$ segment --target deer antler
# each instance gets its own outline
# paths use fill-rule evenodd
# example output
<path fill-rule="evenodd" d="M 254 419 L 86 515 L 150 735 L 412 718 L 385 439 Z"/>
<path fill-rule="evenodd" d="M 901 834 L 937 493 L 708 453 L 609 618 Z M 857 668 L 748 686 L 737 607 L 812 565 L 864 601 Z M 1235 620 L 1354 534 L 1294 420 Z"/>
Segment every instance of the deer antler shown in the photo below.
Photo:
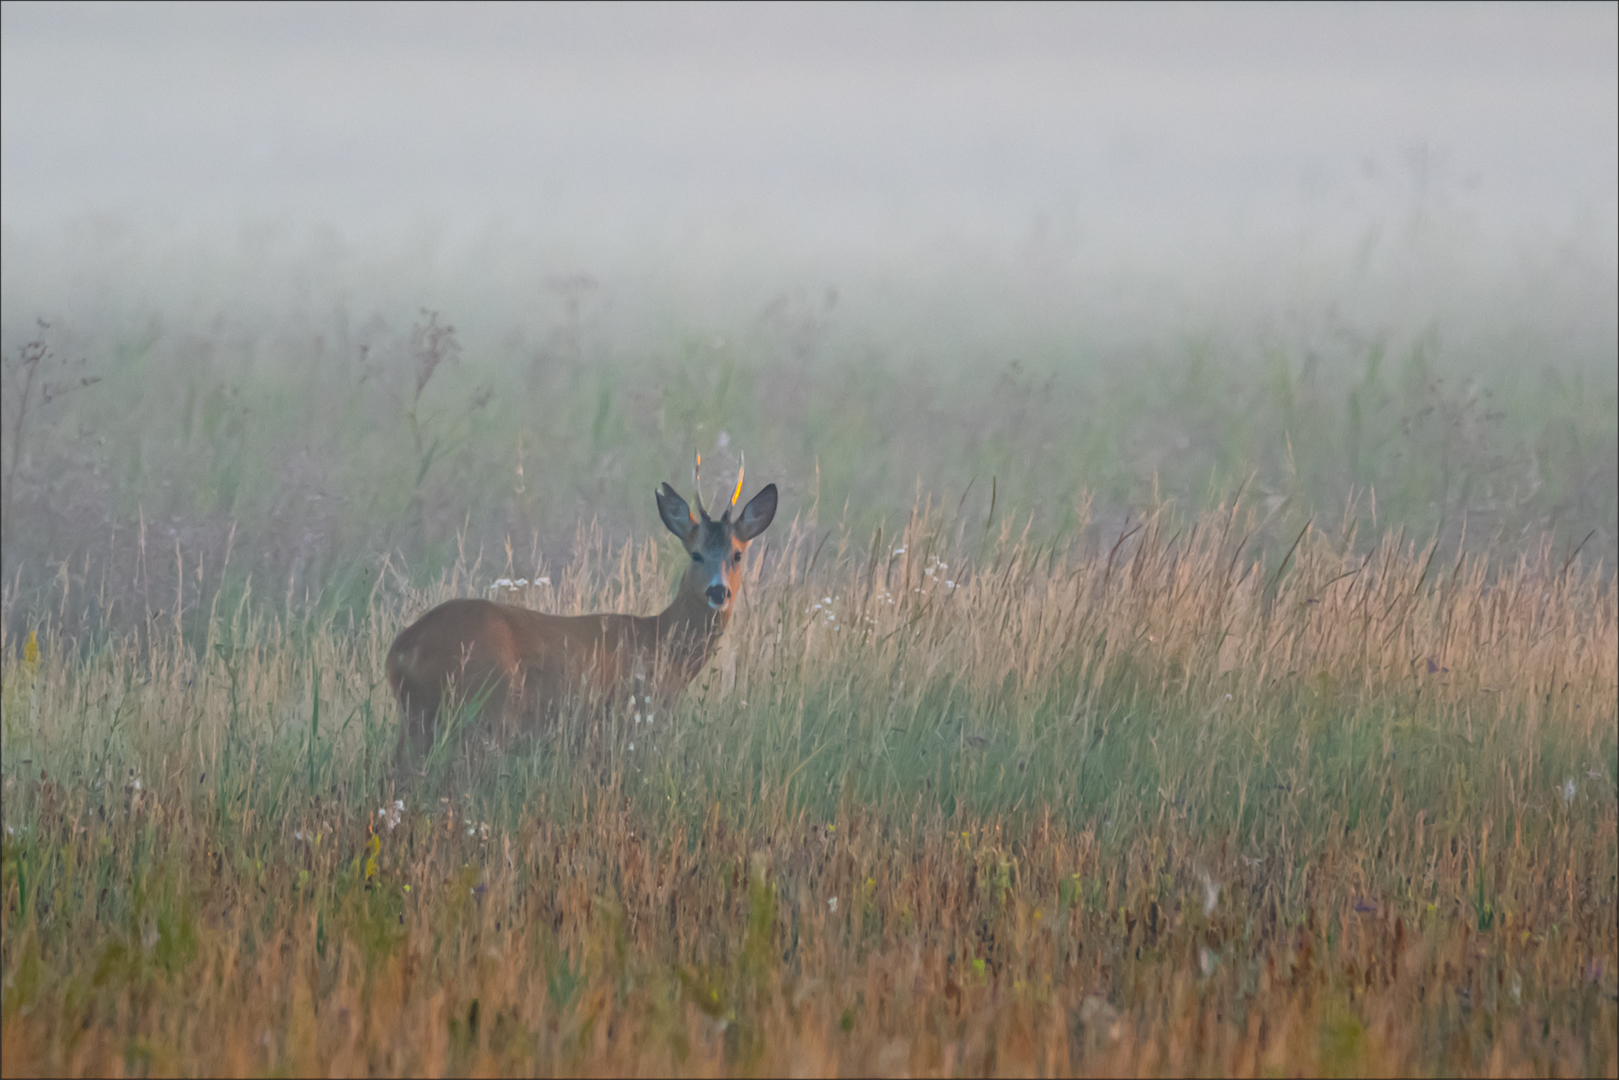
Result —
<path fill-rule="evenodd" d="M 724 512 L 722 520 L 729 520 L 732 508 L 736 506 L 742 490 L 745 465 L 745 454 L 744 452 L 739 468 L 737 480 L 730 503 Z"/>
<path fill-rule="evenodd" d="M 694 496 L 697 509 L 704 523 L 710 521 L 709 515 L 702 503 L 701 496 L 701 483 L 700 479 L 701 453 L 697 452 L 693 475 Z"/>

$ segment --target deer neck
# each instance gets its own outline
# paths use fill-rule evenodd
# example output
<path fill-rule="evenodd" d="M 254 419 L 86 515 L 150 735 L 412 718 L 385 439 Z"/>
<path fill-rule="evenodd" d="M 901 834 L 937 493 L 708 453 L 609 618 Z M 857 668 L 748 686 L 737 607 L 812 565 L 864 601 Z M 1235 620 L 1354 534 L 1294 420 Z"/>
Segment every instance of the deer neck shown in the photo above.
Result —
<path fill-rule="evenodd" d="M 682 681 L 689 680 L 712 656 L 730 617 L 729 610 L 716 611 L 710 607 L 696 576 L 689 573 L 682 580 L 680 588 L 670 605 L 657 616 L 657 636 L 667 664 L 678 673 Z"/>

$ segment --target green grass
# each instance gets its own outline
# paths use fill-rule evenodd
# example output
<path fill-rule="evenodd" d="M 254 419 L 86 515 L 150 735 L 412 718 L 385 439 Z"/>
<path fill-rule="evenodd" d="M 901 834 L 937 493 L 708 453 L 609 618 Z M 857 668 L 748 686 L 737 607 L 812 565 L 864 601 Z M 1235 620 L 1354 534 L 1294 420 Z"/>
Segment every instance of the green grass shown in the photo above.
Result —
<path fill-rule="evenodd" d="M 1184 520 L 1162 513 L 1114 552 L 1020 544 L 1006 524 L 986 541 L 955 545 L 950 515 L 917 507 L 907 531 L 888 541 L 783 526 L 754 565 L 721 653 L 668 717 L 580 716 L 492 754 L 447 753 L 423 778 L 392 773 L 396 720 L 380 672 L 394 630 L 446 594 L 488 594 L 497 570 L 459 565 L 425 592 L 391 578 L 358 618 L 278 600 L 210 604 L 200 640 L 164 623 L 79 642 L 44 621 L 38 657 L 4 642 L 3 1040 L 8 1069 L 21 1073 L 478 1072 L 897 1072 L 1611 1072 L 1615 1064 L 1619 609 L 1600 572 L 1540 545 L 1512 566 L 1470 557 L 1442 563 L 1393 534 L 1360 551 L 1348 534 L 1307 529 L 1283 558 L 1245 555 L 1261 514 L 1234 507 Z M 657 542 L 614 550 L 597 536 L 550 582 L 513 595 L 545 610 L 653 609 L 678 562 Z"/>
<path fill-rule="evenodd" d="M 73 257 L 6 282 L 3 599 L 0 603 L 0 1051 L 8 1074 L 253 1074 L 1616 1074 L 1619 612 L 1619 380 L 1608 263 L 1551 262 L 1536 279 L 1412 241 L 1352 268 L 1269 267 L 1197 296 L 1137 277 L 1048 279 L 1015 267 L 874 270 L 844 296 L 756 295 L 781 269 L 682 303 L 677 281 L 605 288 L 550 327 L 541 271 L 505 264 L 452 282 L 418 259 L 387 280 L 365 267 L 263 271 L 221 259 L 178 268 Z M 726 485 L 744 449 L 751 489 L 777 482 L 783 509 L 754 551 L 740 610 L 710 668 L 655 723 L 581 710 L 513 745 L 483 747 L 475 702 L 419 776 L 393 772 L 398 719 L 383 679 L 383 652 L 398 629 L 447 596 L 492 595 L 552 612 L 661 609 L 680 570 L 648 495 L 702 452 L 710 485 Z M 40 334 L 45 380 L 100 379 L 72 393 L 23 395 L 18 347 Z M 371 316 L 367 295 L 439 297 L 444 316 Z M 55 296 L 65 314 L 38 332 L 20 296 Z"/>

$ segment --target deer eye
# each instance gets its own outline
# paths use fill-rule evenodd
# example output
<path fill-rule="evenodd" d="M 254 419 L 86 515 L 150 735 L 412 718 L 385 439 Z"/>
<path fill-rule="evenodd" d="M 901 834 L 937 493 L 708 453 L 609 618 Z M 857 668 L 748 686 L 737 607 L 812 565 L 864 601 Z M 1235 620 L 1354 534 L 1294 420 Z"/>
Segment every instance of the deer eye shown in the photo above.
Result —
<path fill-rule="evenodd" d="M 734 552 L 732 558 L 732 563 L 740 563 L 742 556 L 742 552 Z"/>
<path fill-rule="evenodd" d="M 701 552 L 695 551 L 691 553 L 693 561 L 700 563 L 703 557 Z"/>

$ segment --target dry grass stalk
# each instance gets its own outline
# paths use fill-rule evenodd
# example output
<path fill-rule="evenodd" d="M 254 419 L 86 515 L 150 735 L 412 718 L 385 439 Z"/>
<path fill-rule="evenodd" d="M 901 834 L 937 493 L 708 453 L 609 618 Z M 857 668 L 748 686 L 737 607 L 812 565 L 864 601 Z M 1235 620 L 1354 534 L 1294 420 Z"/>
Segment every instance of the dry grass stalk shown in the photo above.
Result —
<path fill-rule="evenodd" d="M 650 727 L 614 713 L 594 731 L 568 724 L 476 776 L 454 759 L 427 781 L 404 787 L 387 768 L 396 724 L 381 679 L 384 649 L 402 623 L 451 593 L 490 592 L 486 574 L 464 567 L 429 591 L 381 588 L 354 626 L 242 601 L 184 633 L 76 644 L 42 630 L 38 657 L 4 646 L 3 1055 L 10 1073 L 856 1073 L 925 1074 L 1590 1073 L 1619 1071 L 1615 702 L 1619 641 L 1615 596 L 1599 573 L 1534 547 L 1512 562 L 1435 565 L 1428 551 L 1390 536 L 1369 548 L 1307 528 L 1282 567 L 1245 561 L 1241 511 L 1208 515 L 1179 530 L 1158 519 L 1101 554 L 951 543 L 938 515 L 919 511 L 899 539 L 879 547 L 792 528 L 755 564 L 722 654 L 671 716 Z M 533 567 L 520 599 L 548 611 L 657 610 L 678 567 L 656 543 L 609 552 L 599 545 L 564 571 Z"/>

